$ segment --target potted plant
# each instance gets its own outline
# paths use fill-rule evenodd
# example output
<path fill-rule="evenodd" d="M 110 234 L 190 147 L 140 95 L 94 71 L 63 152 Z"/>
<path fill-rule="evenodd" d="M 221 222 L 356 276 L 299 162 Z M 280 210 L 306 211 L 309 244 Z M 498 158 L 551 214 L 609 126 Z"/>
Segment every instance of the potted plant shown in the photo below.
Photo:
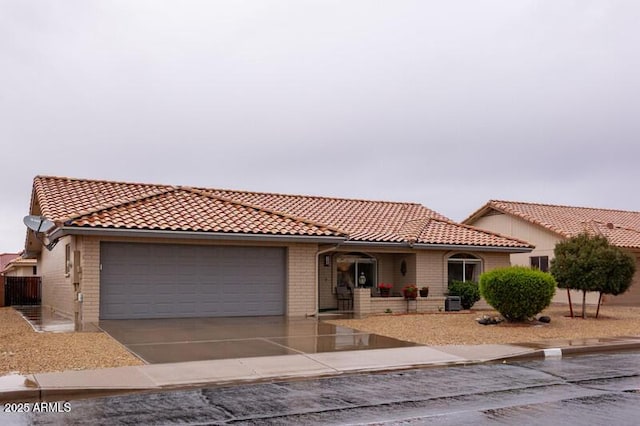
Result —
<path fill-rule="evenodd" d="M 428 286 L 424 286 L 420 288 L 419 293 L 421 298 L 427 298 L 429 293 L 429 288 Z"/>
<path fill-rule="evenodd" d="M 407 284 L 403 289 L 403 294 L 405 298 L 405 299 L 412 300 L 416 299 L 418 295 L 418 287 L 414 284 Z"/>
<path fill-rule="evenodd" d="M 393 284 L 385 283 L 380 283 L 378 286 L 381 297 L 389 297 L 393 286 Z"/>

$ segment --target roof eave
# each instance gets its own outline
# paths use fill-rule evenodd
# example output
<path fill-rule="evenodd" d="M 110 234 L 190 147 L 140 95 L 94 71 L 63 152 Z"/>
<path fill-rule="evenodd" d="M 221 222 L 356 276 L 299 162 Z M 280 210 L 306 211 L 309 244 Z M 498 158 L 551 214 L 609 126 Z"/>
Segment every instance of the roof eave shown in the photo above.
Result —
<path fill-rule="evenodd" d="M 444 244 L 422 243 L 417 243 L 412 246 L 415 248 L 436 250 L 434 249 L 457 250 L 466 250 L 490 252 L 524 253 L 530 253 L 535 247 L 520 247 L 498 246 L 467 245 L 455 244 Z"/>
<path fill-rule="evenodd" d="M 492 206 L 492 201 L 489 201 L 466 218 L 462 221 L 460 223 L 464 224 L 471 225 L 477 220 L 481 217 L 485 215 L 491 208 L 496 208 Z"/>
<path fill-rule="evenodd" d="M 466 250 L 492 252 L 523 253 L 530 253 L 535 247 L 513 247 L 491 246 L 472 245 L 450 244 L 419 243 L 401 242 L 386 242 L 364 241 L 347 241 L 340 246 L 343 247 L 360 247 L 364 246 L 371 247 L 398 248 L 411 249 L 434 250 Z"/>
<path fill-rule="evenodd" d="M 49 234 L 49 239 L 53 241 L 68 235 L 98 236 L 117 237 L 139 237 L 196 240 L 223 240 L 238 241 L 243 240 L 271 242 L 293 242 L 316 243 L 337 243 L 345 241 L 347 237 L 335 236 L 315 236 L 276 234 L 223 233 L 217 232 L 180 231 L 166 230 L 132 229 L 108 228 L 93 228 L 83 227 L 63 226 L 55 230 Z"/>

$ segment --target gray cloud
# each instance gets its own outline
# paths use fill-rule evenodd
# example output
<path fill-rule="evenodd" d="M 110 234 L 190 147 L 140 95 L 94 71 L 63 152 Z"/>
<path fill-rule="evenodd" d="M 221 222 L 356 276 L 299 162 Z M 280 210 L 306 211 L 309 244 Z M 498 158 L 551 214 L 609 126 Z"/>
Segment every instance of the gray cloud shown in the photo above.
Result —
<path fill-rule="evenodd" d="M 25 233 L 20 220 L 27 212 L 32 176 L 43 174 L 419 202 L 459 221 L 491 198 L 498 198 L 638 210 L 636 191 L 640 100 L 639 4 L 625 1 L 405 1 L 194 1 L 60 1 L 4 0 L 0 5 L 0 139 L 7 159 L 0 170 L 3 186 L 0 213 L 0 251 L 20 250 Z"/>

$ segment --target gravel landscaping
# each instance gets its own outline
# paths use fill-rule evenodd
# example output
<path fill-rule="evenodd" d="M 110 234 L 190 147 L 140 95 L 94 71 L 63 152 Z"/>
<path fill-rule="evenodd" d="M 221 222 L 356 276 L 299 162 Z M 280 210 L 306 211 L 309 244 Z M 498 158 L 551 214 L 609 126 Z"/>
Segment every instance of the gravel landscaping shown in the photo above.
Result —
<path fill-rule="evenodd" d="M 600 318 L 594 319 L 595 308 L 589 308 L 589 318 L 585 319 L 568 317 L 568 307 L 551 307 L 542 313 L 551 317 L 551 323 L 480 325 L 475 320 L 483 315 L 497 315 L 492 311 L 445 312 L 430 314 L 387 314 L 372 316 L 364 319 L 332 320 L 327 322 L 377 334 L 428 345 L 511 343 L 523 343 L 547 340 L 596 338 L 640 335 L 640 307 L 601 307 Z M 144 364 L 105 333 L 97 332 L 63 333 L 37 333 L 13 308 L 0 308 L 0 375 L 15 373 L 32 373 L 139 365 Z"/>
<path fill-rule="evenodd" d="M 588 319 L 570 318 L 568 306 L 554 306 L 543 311 L 542 315 L 548 315 L 552 321 L 548 324 L 537 323 L 529 324 L 512 324 L 504 322 L 497 325 L 480 325 L 475 320 L 485 315 L 499 315 L 494 311 L 469 311 L 426 314 L 386 314 L 368 317 L 364 319 L 336 320 L 327 321 L 333 324 L 345 326 L 368 332 L 427 345 L 441 345 L 458 344 L 462 345 L 524 343 L 548 340 L 595 338 L 629 336 L 640 336 L 640 308 L 632 307 L 601 307 L 599 318 L 595 319 L 595 307 L 587 307 Z M 579 316 L 580 308 L 573 313 Z"/>
<path fill-rule="evenodd" d="M 143 364 L 140 360 L 132 355 L 117 342 L 105 333 L 99 332 L 65 333 L 36 333 L 29 324 L 13 308 L 0 308 L 0 376 L 12 373 L 20 373 L 24 374 L 56 371 L 89 369 L 124 366 L 139 365 Z"/>

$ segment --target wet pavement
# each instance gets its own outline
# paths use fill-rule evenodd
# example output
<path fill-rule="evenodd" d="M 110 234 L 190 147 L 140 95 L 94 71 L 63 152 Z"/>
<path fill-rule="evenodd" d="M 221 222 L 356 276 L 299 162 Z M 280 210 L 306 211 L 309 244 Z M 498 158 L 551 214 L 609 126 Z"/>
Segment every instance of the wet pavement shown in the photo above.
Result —
<path fill-rule="evenodd" d="M 32 424 L 227 424 L 275 425 L 392 424 L 412 425 L 425 424 L 453 424 L 468 425 L 501 424 L 554 425 L 563 424 L 600 425 L 605 424 L 636 425 L 640 400 L 640 352 L 619 353 L 595 354 L 566 358 L 408 370 L 373 374 L 360 374 L 310 380 L 218 387 L 70 401 L 67 413 L 29 413 L 0 415 L 0 421 L 5 425 Z"/>
<path fill-rule="evenodd" d="M 37 332 L 73 332 L 75 328 L 73 321 L 71 319 L 64 317 L 38 305 L 32 306 L 12 306 L 32 327 Z"/>
<path fill-rule="evenodd" d="M 288 319 L 283 316 L 267 317 L 199 318 L 132 320 L 115 320 L 103 321 L 99 323 L 100 328 L 124 345 L 132 352 L 145 361 L 150 364 L 238 358 L 300 354 L 311 354 L 331 352 L 396 348 L 418 346 L 417 344 L 359 331 L 349 328 L 328 324 L 314 318 L 302 319 Z"/>
<path fill-rule="evenodd" d="M 0 424 L 395 424 L 451 423 L 456 424 L 576 424 L 602 424 L 608 418 L 618 424 L 633 424 L 640 392 L 639 352 L 609 353 L 578 363 L 566 355 L 598 351 L 617 351 L 640 348 L 640 336 L 548 342 L 520 345 L 455 345 L 432 347 L 391 343 L 389 348 L 367 333 L 329 325 L 316 320 L 293 321 L 278 317 L 258 319 L 217 319 L 204 328 L 200 322 L 147 322 L 140 324 L 118 321 L 112 332 L 121 334 L 120 338 L 142 347 L 151 346 L 151 353 L 172 352 L 162 348 L 192 348 L 196 345 L 248 343 L 280 347 L 285 354 L 269 356 L 240 357 L 204 360 L 93 370 L 70 371 L 1 378 L 0 389 L 5 411 L 0 417 Z M 82 400 L 100 395 L 119 395 L 138 391 L 137 395 Z M 32 411 L 16 415 L 6 411 L 22 406 Z M 594 405 L 599 409 L 585 418 L 580 417 Z M 197 386 L 217 386 L 194 390 L 177 390 Z M 537 357 L 545 360 L 522 362 L 523 358 Z M 565 414 L 563 407 L 571 407 Z"/>

